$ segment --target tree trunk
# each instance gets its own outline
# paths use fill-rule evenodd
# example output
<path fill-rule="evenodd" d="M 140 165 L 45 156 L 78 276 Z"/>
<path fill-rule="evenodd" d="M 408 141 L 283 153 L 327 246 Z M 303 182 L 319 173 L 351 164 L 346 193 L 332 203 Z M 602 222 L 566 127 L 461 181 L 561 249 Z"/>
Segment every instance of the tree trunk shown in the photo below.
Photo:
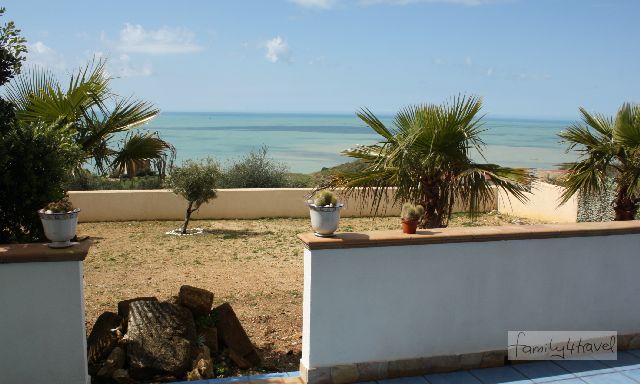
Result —
<path fill-rule="evenodd" d="M 623 221 L 634 220 L 635 216 L 637 212 L 638 208 L 636 204 L 632 198 L 627 194 L 628 188 L 622 187 L 618 190 L 616 198 L 614 201 L 615 221 Z"/>
<path fill-rule="evenodd" d="M 182 227 L 181 234 L 183 234 L 183 235 L 187 233 L 187 229 L 190 219 L 190 217 L 193 211 L 192 209 L 193 203 L 191 200 L 188 204 L 187 211 L 186 209 L 185 219 Z"/>
<path fill-rule="evenodd" d="M 447 209 L 447 201 L 446 196 L 442 196 L 443 194 L 441 189 L 437 182 L 433 182 L 428 180 L 423 180 L 424 189 L 421 203 L 424 208 L 424 213 L 419 222 L 419 228 L 423 229 L 428 228 L 441 228 L 446 227 L 445 220 L 448 216 Z"/>

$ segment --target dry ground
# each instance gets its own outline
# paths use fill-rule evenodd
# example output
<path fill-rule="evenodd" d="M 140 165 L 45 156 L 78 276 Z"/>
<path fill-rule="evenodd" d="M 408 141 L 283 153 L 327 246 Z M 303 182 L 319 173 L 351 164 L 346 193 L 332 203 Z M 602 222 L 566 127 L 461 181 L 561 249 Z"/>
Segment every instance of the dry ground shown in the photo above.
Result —
<path fill-rule="evenodd" d="M 231 303 L 250 337 L 263 356 L 265 371 L 290 371 L 298 369 L 301 347 L 303 271 L 302 247 L 295 234 L 310 231 L 308 219 L 262 219 L 258 220 L 194 220 L 190 226 L 204 228 L 209 232 L 203 235 L 180 237 L 165 235 L 166 231 L 177 227 L 181 223 L 161 221 L 88 223 L 79 224 L 78 234 L 90 236 L 95 241 L 84 264 L 87 331 L 103 311 L 117 311 L 117 301 L 138 296 L 155 296 L 162 300 L 177 294 L 180 286 L 186 284 L 204 288 L 214 292 L 216 305 L 226 301 Z M 346 218 L 341 221 L 341 231 L 362 231 L 384 229 L 400 229 L 399 218 Z M 454 218 L 451 226 L 527 224 L 533 221 L 491 213 L 480 217 L 474 222 L 460 216 Z"/>

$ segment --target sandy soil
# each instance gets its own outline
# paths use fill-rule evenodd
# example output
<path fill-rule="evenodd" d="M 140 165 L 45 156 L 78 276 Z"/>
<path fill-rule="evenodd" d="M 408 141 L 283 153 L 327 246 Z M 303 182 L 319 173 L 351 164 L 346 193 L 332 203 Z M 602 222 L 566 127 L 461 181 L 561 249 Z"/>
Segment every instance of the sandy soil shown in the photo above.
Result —
<path fill-rule="evenodd" d="M 103 311 L 117 311 L 117 301 L 140 296 L 155 296 L 162 300 L 177 294 L 180 286 L 186 284 L 207 289 L 215 293 L 215 305 L 225 302 L 230 302 L 252 340 L 264 358 L 264 371 L 290 371 L 298 369 L 301 349 L 303 269 L 302 247 L 295 235 L 309 230 L 309 219 L 263 219 L 259 220 L 204 220 L 192 222 L 191 227 L 201 227 L 208 231 L 204 235 L 180 237 L 165 235 L 166 231 L 176 228 L 180 222 L 119 222 L 79 224 L 78 234 L 92 237 L 94 243 L 84 264 L 87 332 Z M 399 228 L 399 218 L 369 218 L 341 219 L 341 231 L 360 231 Z M 473 221 L 459 216 L 452 221 L 451 226 L 527 224 L 533 221 L 495 214 L 485 214 Z"/>

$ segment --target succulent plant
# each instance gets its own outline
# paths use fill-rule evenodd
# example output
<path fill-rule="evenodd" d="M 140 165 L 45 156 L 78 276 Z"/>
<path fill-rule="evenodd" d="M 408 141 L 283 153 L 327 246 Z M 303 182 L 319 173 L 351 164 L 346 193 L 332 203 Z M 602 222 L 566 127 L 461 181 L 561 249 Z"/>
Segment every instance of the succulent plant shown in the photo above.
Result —
<path fill-rule="evenodd" d="M 63 199 L 50 203 L 46 206 L 45 211 L 47 213 L 65 213 L 73 211 L 74 208 L 67 195 Z"/>
<path fill-rule="evenodd" d="M 424 213 L 424 208 L 420 205 L 414 205 L 409 203 L 405 203 L 402 208 L 401 215 L 401 219 L 408 221 L 415 221 L 420 219 Z"/>
<path fill-rule="evenodd" d="M 314 204 L 317 206 L 337 206 L 338 201 L 334 193 L 333 193 L 329 191 L 322 191 L 317 193 L 314 197 Z"/>

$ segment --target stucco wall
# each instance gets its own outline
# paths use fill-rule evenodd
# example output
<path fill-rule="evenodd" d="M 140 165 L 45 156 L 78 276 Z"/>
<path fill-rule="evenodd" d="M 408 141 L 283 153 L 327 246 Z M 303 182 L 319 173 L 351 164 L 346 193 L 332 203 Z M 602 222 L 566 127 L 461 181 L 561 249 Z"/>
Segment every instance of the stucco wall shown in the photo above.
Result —
<path fill-rule="evenodd" d="M 81 209 L 79 222 L 141 220 L 183 220 L 186 203 L 182 198 L 167 190 L 133 190 L 118 191 L 73 191 L 69 193 L 72 203 Z M 219 190 L 217 198 L 202 206 L 192 217 L 199 219 L 249 219 L 271 217 L 309 217 L 309 212 L 305 203 L 310 189 L 237 189 Z M 346 199 L 342 217 L 371 216 L 370 205 L 367 201 L 363 204 L 354 199 Z M 390 206 L 385 210 L 386 204 L 382 205 L 380 211 L 389 216 L 399 216 L 400 206 Z M 495 199 L 486 204 L 485 210 L 497 209 Z M 463 207 L 456 207 L 455 211 L 462 211 Z"/>
<path fill-rule="evenodd" d="M 86 356 L 86 341 L 84 317 L 84 303 L 82 291 L 82 261 L 62 261 L 60 262 L 37 262 L 6 264 L 0 264 L 0 382 L 9 384 L 18 383 L 49 383 L 88 384 Z"/>
<path fill-rule="evenodd" d="M 628 334 L 640 331 L 640 282 L 637 277 L 640 266 L 637 250 L 640 246 L 640 234 L 618 235 L 376 247 L 337 249 L 305 250 L 304 259 L 303 338 L 302 366 L 308 369 L 364 362 L 376 362 L 507 349 L 507 330 L 605 330 Z"/>
<path fill-rule="evenodd" d="M 523 203 L 513 196 L 503 191 L 498 191 L 497 205 L 499 212 L 519 217 L 535 219 L 551 222 L 562 223 L 574 223 L 577 221 L 578 205 L 578 200 L 576 196 L 572 197 L 567 203 L 559 206 L 560 198 L 564 188 L 543 182 L 538 182 L 533 185 L 532 192 L 526 194 L 529 199 L 527 202 Z"/>

